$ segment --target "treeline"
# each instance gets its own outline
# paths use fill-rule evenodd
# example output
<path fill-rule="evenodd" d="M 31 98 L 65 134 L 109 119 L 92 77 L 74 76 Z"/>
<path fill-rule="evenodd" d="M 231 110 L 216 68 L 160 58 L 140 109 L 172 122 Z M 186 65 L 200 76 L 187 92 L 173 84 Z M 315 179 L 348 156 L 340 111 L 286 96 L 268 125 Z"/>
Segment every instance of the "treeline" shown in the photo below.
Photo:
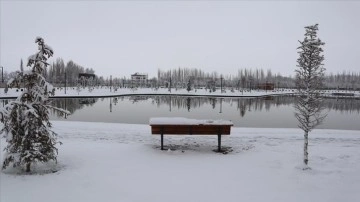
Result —
<path fill-rule="evenodd" d="M 274 88 L 295 88 L 295 78 L 290 76 L 284 76 L 279 73 L 274 74 L 270 69 L 266 70 L 258 68 L 240 68 L 236 75 L 225 74 L 221 74 L 217 72 L 207 72 L 203 70 L 195 68 L 178 68 L 166 70 L 157 69 L 157 77 L 151 78 L 150 77 L 146 83 L 134 84 L 128 74 L 121 78 L 115 77 L 103 79 L 104 77 L 95 74 L 95 71 L 91 68 L 87 68 L 80 65 L 71 60 L 66 63 L 62 58 L 58 58 L 43 72 L 43 76 L 51 83 L 56 86 L 64 86 L 65 82 L 65 71 L 66 73 L 66 81 L 67 86 L 75 86 L 79 83 L 78 79 L 79 73 L 87 73 L 96 75 L 95 81 L 93 84 L 95 85 L 123 87 L 148 87 L 157 88 L 161 87 L 172 88 L 188 88 L 190 85 L 192 89 L 201 88 L 218 88 L 221 86 L 225 88 L 239 89 L 255 89 L 259 84 L 270 83 L 274 84 Z M 332 73 L 325 75 L 324 88 L 329 89 L 335 89 L 360 90 L 360 72 L 344 72 L 335 74 Z M 4 80 L 7 81 L 15 76 L 15 72 L 8 73 L 4 71 Z M 20 65 L 20 71 L 24 70 L 22 59 Z"/>
<path fill-rule="evenodd" d="M 344 70 L 344 72 L 336 74 L 330 74 L 325 77 L 325 86 L 332 89 L 356 89 L 360 90 L 360 71 L 359 73 L 351 72 L 345 72 Z"/>
<path fill-rule="evenodd" d="M 78 77 L 79 73 L 84 73 L 95 74 L 95 72 L 92 68 L 88 68 L 82 67 L 83 66 L 77 64 L 71 60 L 69 61 L 65 64 L 64 60 L 60 58 L 57 58 L 46 71 L 43 72 L 44 77 L 51 83 L 56 86 L 59 85 L 63 85 L 65 81 L 65 74 L 66 72 L 66 77 L 67 85 L 71 86 L 75 86 L 78 82 Z"/>
<path fill-rule="evenodd" d="M 61 58 L 57 58 L 49 67 L 44 69 L 42 73 L 46 80 L 55 86 L 63 86 L 65 82 L 65 71 L 66 73 L 66 77 L 67 85 L 72 86 L 76 86 L 76 85 L 78 81 L 78 77 L 79 73 L 86 73 L 95 74 L 95 71 L 91 68 L 86 68 L 82 66 L 77 64 L 71 60 L 69 61 L 65 64 L 64 60 Z M 12 72 L 9 73 L 5 72 L 4 71 L 3 78 L 4 76 L 4 81 L 8 81 L 16 76 L 16 71 Z M 27 68 L 23 67 L 27 64 L 22 61 L 21 59 L 20 63 L 20 67 L 18 71 L 23 71 L 27 69 Z M 101 77 L 99 77 L 98 80 L 105 80 Z M 102 82 L 105 83 L 105 81 Z"/>
<path fill-rule="evenodd" d="M 174 87 L 182 87 L 186 86 L 190 82 L 196 88 L 197 86 L 202 87 L 208 87 L 212 85 L 219 86 L 230 87 L 238 89 L 243 88 L 255 88 L 260 84 L 269 83 L 273 83 L 276 88 L 291 88 L 295 87 L 293 77 L 285 77 L 280 74 L 273 74 L 271 70 L 255 69 L 239 69 L 237 75 L 232 75 L 220 74 L 216 72 L 210 72 L 212 73 L 205 72 L 199 69 L 187 68 L 178 68 L 171 70 L 158 70 L 158 81 L 159 85 L 164 85 L 168 87 L 170 84 Z"/>
<path fill-rule="evenodd" d="M 186 87 L 190 81 L 194 87 L 208 87 L 211 83 L 217 87 L 221 85 L 224 87 L 229 87 L 238 89 L 243 88 L 256 88 L 259 84 L 272 83 L 275 88 L 295 88 L 295 78 L 291 76 L 284 76 L 279 73 L 274 74 L 270 69 L 266 70 L 260 69 L 248 69 L 250 68 L 239 69 L 237 75 L 226 75 L 215 72 L 204 72 L 203 70 L 191 68 L 176 68 L 178 69 L 166 70 L 158 70 L 157 81 L 159 86 L 174 87 L 174 88 L 181 87 Z M 360 72 L 344 72 L 335 74 L 332 73 L 325 75 L 324 86 L 325 89 L 353 89 L 360 90 Z"/>

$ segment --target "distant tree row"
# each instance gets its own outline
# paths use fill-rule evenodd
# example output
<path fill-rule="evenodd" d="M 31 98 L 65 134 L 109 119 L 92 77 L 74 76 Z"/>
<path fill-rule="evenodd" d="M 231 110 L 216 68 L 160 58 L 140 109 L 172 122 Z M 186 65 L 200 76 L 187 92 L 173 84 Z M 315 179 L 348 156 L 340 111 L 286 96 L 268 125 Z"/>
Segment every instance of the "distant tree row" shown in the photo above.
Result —
<path fill-rule="evenodd" d="M 77 64 L 71 60 L 65 64 L 64 60 L 60 58 L 57 58 L 56 60 L 42 71 L 42 74 L 46 80 L 55 86 L 60 86 L 64 85 L 65 79 L 65 73 L 66 71 L 66 76 L 67 84 L 70 86 L 76 86 L 78 78 L 79 73 L 89 73 L 94 74 L 95 72 L 92 68 L 88 68 L 82 67 L 83 66 Z M 9 80 L 17 75 L 16 71 L 10 73 L 4 72 L 4 80 L 8 81 Z M 20 65 L 20 72 L 24 72 L 24 66 L 23 61 L 21 58 Z"/>
<path fill-rule="evenodd" d="M 225 75 L 214 72 L 209 73 L 195 68 L 179 68 L 177 69 L 162 71 L 164 70 L 158 70 L 158 79 L 159 85 L 169 85 L 171 81 L 172 87 L 183 87 L 186 83 L 186 87 L 190 80 L 194 87 L 200 86 L 201 87 L 205 87 L 211 85 L 215 85 L 216 87 L 222 85 L 228 87 L 232 87 L 237 89 L 242 88 L 253 88 L 257 85 L 261 83 L 274 82 L 278 85 L 282 84 L 282 87 L 289 87 L 289 88 L 294 86 L 292 79 L 287 79 L 279 74 L 272 74 L 271 70 L 267 70 L 266 72 L 262 69 L 239 69 L 237 75 Z"/>
<path fill-rule="evenodd" d="M 206 72 L 200 69 L 179 67 L 174 69 L 164 70 L 159 69 L 157 72 L 157 79 L 156 77 L 149 79 L 146 85 L 140 87 L 164 87 L 177 89 L 180 88 L 190 89 L 203 88 L 214 88 L 222 86 L 227 88 L 231 88 L 235 90 L 248 89 L 255 89 L 257 85 L 265 83 L 270 83 L 274 84 L 275 88 L 295 88 L 295 78 L 290 76 L 284 76 L 279 73 L 274 74 L 270 69 L 266 70 L 258 68 L 240 68 L 236 75 L 231 75 L 221 74 L 217 72 Z M 65 76 L 65 71 L 66 73 L 67 86 L 76 86 L 78 83 L 78 77 L 79 73 L 86 73 L 95 74 L 95 71 L 91 68 L 86 68 L 77 64 L 71 60 L 65 64 L 64 60 L 58 57 L 51 65 L 42 72 L 43 76 L 51 83 L 55 86 L 64 86 Z M 325 76 L 324 88 L 331 89 L 335 89 L 360 90 L 360 72 L 345 72 L 335 74 L 331 73 Z M 132 84 L 130 78 L 123 77 L 119 78 L 118 77 L 106 78 L 97 75 L 94 84 L 97 85 L 109 85 L 121 87 L 139 87 Z M 16 73 L 14 72 L 8 73 L 4 72 L 5 81 L 15 77 Z M 24 71 L 23 62 L 21 59 L 20 64 L 20 71 Z"/>
<path fill-rule="evenodd" d="M 76 85 L 78 81 L 78 77 L 79 73 L 88 73 L 93 74 L 96 72 L 91 68 L 86 68 L 81 66 L 77 64 L 71 60 L 65 64 L 64 60 L 60 58 L 57 58 L 55 62 L 53 62 L 51 66 L 45 71 L 44 72 L 44 77 L 50 82 L 55 85 L 59 85 L 64 84 L 65 80 L 65 71 L 66 73 L 66 80 L 68 85 L 70 86 L 74 86 Z"/>
<path fill-rule="evenodd" d="M 247 88 L 255 89 L 258 84 L 271 83 L 275 85 L 275 88 L 295 88 L 295 78 L 290 76 L 284 76 L 279 73 L 273 74 L 271 70 L 245 68 L 246 69 L 239 69 L 237 75 L 225 75 L 214 72 L 208 73 L 196 68 L 176 68 L 178 69 L 164 70 L 158 70 L 158 76 L 157 81 L 159 86 L 170 86 L 173 88 L 181 87 L 186 88 L 190 80 L 194 87 L 205 87 L 212 83 L 216 86 L 232 87 L 236 89 Z M 360 73 L 352 72 L 341 72 L 343 73 L 332 74 L 325 75 L 324 88 L 329 89 L 335 89 L 360 90 Z"/>
<path fill-rule="evenodd" d="M 294 87 L 294 80 L 290 77 L 284 77 L 279 74 L 272 74 L 271 70 L 267 70 L 265 75 L 265 71 L 261 69 L 239 69 L 237 75 L 225 75 L 214 72 L 208 73 L 198 69 L 184 68 L 180 68 L 176 69 L 163 71 L 164 70 L 158 70 L 158 84 L 161 86 L 165 86 L 169 87 L 169 85 L 174 88 L 182 88 L 187 87 L 190 81 L 194 88 L 201 87 L 211 88 L 211 87 L 220 87 L 220 86 L 233 88 L 238 90 L 246 88 L 253 89 L 259 84 L 264 83 L 274 83 L 278 87 L 286 88 L 290 88 Z"/>
<path fill-rule="evenodd" d="M 359 89 L 360 87 L 360 72 L 357 73 L 353 72 L 345 72 L 344 70 L 344 72 L 336 74 L 331 74 L 326 76 L 325 79 L 324 84 L 327 88 L 336 89 Z"/>

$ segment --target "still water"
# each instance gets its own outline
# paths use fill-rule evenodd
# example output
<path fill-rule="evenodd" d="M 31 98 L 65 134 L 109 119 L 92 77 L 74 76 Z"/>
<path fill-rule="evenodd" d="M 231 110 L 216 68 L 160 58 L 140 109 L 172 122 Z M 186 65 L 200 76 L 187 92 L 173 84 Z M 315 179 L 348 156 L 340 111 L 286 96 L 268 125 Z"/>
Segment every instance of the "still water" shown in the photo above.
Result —
<path fill-rule="evenodd" d="M 98 98 L 84 98 L 54 99 L 52 103 L 58 107 L 67 108 L 72 114 L 66 117 L 67 121 L 105 122 L 114 123 L 148 124 L 149 118 L 154 117 L 183 117 L 199 119 L 218 119 L 231 120 L 236 127 L 282 128 L 297 128 L 297 121 L 294 115 L 294 110 L 293 106 L 295 101 L 294 97 L 243 98 L 220 98 L 198 97 L 168 96 L 132 96 L 128 97 Z M 326 108 L 325 111 L 328 115 L 323 124 L 317 127 L 320 129 L 333 129 L 360 130 L 360 99 L 325 99 L 324 103 Z M 51 115 L 51 120 L 66 120 L 63 118 L 57 117 L 55 113 Z"/>

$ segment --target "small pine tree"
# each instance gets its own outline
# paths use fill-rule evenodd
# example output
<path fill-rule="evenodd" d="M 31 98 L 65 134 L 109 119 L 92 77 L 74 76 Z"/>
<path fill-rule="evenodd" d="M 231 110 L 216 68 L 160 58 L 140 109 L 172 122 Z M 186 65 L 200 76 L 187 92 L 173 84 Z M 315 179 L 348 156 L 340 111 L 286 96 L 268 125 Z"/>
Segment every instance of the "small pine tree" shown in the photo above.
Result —
<path fill-rule="evenodd" d="M 51 126 L 49 119 L 49 109 L 53 109 L 62 115 L 70 113 L 62 109 L 57 108 L 50 105 L 49 95 L 55 93 L 52 85 L 48 83 L 42 75 L 42 72 L 47 65 L 48 67 L 47 59 L 53 55 L 53 50 L 45 44 L 43 38 L 37 37 L 35 40 L 39 47 L 39 52 L 29 57 L 27 66 L 31 67 L 30 71 L 17 72 L 16 77 L 8 82 L 9 87 L 19 86 L 20 83 L 24 83 L 25 89 L 17 99 L 4 106 L 0 111 L 1 117 L 1 121 L 4 125 L 0 132 L 5 134 L 6 140 L 8 144 L 5 148 L 5 154 L 2 168 L 4 169 L 9 166 L 25 168 L 25 172 L 31 172 L 31 164 L 38 162 L 47 162 L 51 160 L 56 162 L 57 158 L 57 148 L 54 146 L 58 143 L 56 139 L 56 133 L 50 130 Z"/>
<path fill-rule="evenodd" d="M 187 85 L 187 90 L 188 92 L 192 90 L 191 85 L 191 80 L 189 78 Z"/>
<path fill-rule="evenodd" d="M 300 56 L 297 60 L 296 79 L 296 86 L 298 90 L 298 94 L 297 101 L 295 105 L 295 116 L 299 122 L 299 126 L 304 132 L 304 157 L 303 161 L 306 166 L 308 165 L 308 135 L 310 131 L 318 125 L 322 123 L 327 114 L 322 114 L 322 99 L 320 96 L 320 91 L 323 81 L 325 68 L 324 68 L 322 63 L 324 59 L 322 46 L 326 44 L 320 40 L 317 36 L 318 24 L 314 24 L 316 25 L 304 27 L 306 31 L 304 40 L 300 42 L 301 46 L 297 48 L 301 50 L 298 52 Z"/>

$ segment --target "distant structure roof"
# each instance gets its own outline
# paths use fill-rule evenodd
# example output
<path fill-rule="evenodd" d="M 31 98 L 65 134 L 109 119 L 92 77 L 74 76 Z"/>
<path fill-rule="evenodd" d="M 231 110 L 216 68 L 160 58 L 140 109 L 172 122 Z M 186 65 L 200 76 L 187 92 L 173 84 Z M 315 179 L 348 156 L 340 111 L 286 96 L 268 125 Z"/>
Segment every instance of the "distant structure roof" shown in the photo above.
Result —
<path fill-rule="evenodd" d="M 147 76 L 147 74 L 143 73 L 142 73 L 137 72 L 133 74 L 130 76 Z"/>
<path fill-rule="evenodd" d="M 87 78 L 95 78 L 95 74 L 85 73 L 79 73 L 78 78 L 84 77 Z"/>

